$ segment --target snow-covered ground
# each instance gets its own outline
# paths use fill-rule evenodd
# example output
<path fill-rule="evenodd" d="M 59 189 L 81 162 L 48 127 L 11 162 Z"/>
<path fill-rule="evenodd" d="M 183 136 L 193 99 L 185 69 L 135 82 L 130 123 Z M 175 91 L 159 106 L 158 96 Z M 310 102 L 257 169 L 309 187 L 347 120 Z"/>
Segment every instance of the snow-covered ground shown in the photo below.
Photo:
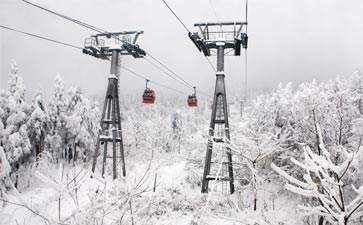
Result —
<path fill-rule="evenodd" d="M 218 182 L 214 189 L 213 181 L 209 184 L 210 194 L 201 194 L 201 182 L 207 146 L 208 132 L 211 111 L 207 105 L 192 109 L 168 101 L 151 105 L 134 104 L 123 109 L 122 120 L 127 176 L 112 180 L 111 159 L 107 164 L 104 179 L 100 174 L 102 157 L 98 157 L 96 173 L 91 173 L 91 166 L 97 132 L 98 116 L 97 105 L 75 88 L 65 93 L 60 77 L 56 77 L 53 100 L 47 110 L 40 91 L 36 95 L 31 107 L 25 103 L 23 90 L 0 92 L 0 103 L 5 110 L 0 110 L 0 135 L 2 143 L 0 150 L 0 225 L 29 225 L 48 224 L 95 225 L 138 224 L 142 225 L 167 224 L 196 225 L 234 224 L 251 225 L 316 225 L 318 220 L 323 219 L 334 225 L 362 225 L 363 205 L 362 167 L 363 153 L 362 145 L 363 109 L 363 74 L 357 73 L 352 77 L 319 84 L 315 82 L 300 85 L 295 92 L 290 84 L 280 86 L 271 94 L 260 96 L 246 109 L 242 119 L 239 115 L 239 102 L 230 105 L 230 121 L 231 142 L 225 141 L 227 146 L 214 142 L 211 176 L 220 171 L 224 177 L 228 170 L 219 170 L 223 164 L 218 156 L 226 155 L 226 146 L 232 151 L 235 193 L 231 196 L 227 187 Z M 22 81 L 14 69 L 12 79 L 16 87 L 22 87 Z"/>
<path fill-rule="evenodd" d="M 75 167 L 63 161 L 63 175 L 61 166 L 41 161 L 37 169 L 31 167 L 25 177 L 21 178 L 23 188 L 19 189 L 20 193 L 10 192 L 6 196 L 10 203 L 6 203 L 0 213 L 0 225 L 17 224 L 31 225 L 48 223 L 55 224 L 116 224 L 118 220 L 122 224 L 178 224 L 182 225 L 197 224 L 262 224 L 294 224 L 299 225 L 297 215 L 295 197 L 281 190 L 281 184 L 267 183 L 258 188 L 258 209 L 255 213 L 252 209 L 252 193 L 243 186 L 238 186 L 235 194 L 231 196 L 227 193 L 215 192 L 210 193 L 210 201 L 206 206 L 208 194 L 202 194 L 200 184 L 206 145 L 205 135 L 202 130 L 196 129 L 194 133 L 189 135 L 189 144 L 183 144 L 180 154 L 176 151 L 165 153 L 155 153 L 141 152 L 132 154 L 126 158 L 127 168 L 127 177 L 118 179 L 114 182 L 110 177 L 111 171 L 110 164 L 104 179 L 100 175 L 98 169 L 95 174 L 91 173 L 90 163 L 83 164 L 79 163 Z M 205 119 L 204 127 L 209 121 Z M 131 201 L 132 214 L 129 208 Z M 246 124 L 242 120 L 240 125 Z"/>

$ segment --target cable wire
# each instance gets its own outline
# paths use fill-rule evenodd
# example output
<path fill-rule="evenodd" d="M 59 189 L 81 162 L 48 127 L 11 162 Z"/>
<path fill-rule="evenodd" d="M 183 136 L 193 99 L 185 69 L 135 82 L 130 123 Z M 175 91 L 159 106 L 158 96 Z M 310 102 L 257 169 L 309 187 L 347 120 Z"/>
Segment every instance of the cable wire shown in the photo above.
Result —
<path fill-rule="evenodd" d="M 190 32 L 190 31 L 187 27 L 182 21 L 176 14 L 168 4 L 165 0 L 162 0 L 163 2 L 169 9 L 174 15 L 177 19 L 182 25 L 186 30 L 189 34 Z"/>
<path fill-rule="evenodd" d="M 176 81 L 176 78 L 168 73 L 168 72 L 165 71 L 157 65 L 150 60 L 146 58 L 142 58 L 154 67 L 161 71 L 166 75 L 172 79 Z M 184 84 L 183 82 L 182 84 Z"/>
<path fill-rule="evenodd" d="M 245 51 L 245 91 L 244 95 L 245 93 L 245 98 L 247 98 L 247 89 L 248 83 L 247 85 L 248 79 L 248 75 L 247 77 L 248 69 L 247 71 L 248 66 L 247 68 L 248 62 L 247 57 L 248 53 L 247 55 L 247 48 Z"/>
<path fill-rule="evenodd" d="M 70 21 L 99 33 L 109 33 L 109 32 L 105 30 L 86 23 L 80 21 L 64 15 L 36 4 L 28 1 L 26 0 L 20 0 L 28 4 L 45 11 Z M 194 85 L 192 85 L 186 81 L 178 75 L 154 56 L 149 52 L 147 52 L 147 55 L 167 70 L 176 77 L 187 85 L 187 87 L 193 89 Z M 185 25 L 174 12 L 173 13 L 186 29 L 189 32 L 188 28 Z M 163 0 L 170 10 L 172 11 L 172 10 L 168 4 Z M 117 37 L 114 37 L 117 39 L 124 43 L 124 41 Z M 165 71 L 161 70 L 162 71 L 165 73 Z"/>
<path fill-rule="evenodd" d="M 247 57 L 248 55 L 247 48 L 245 48 L 245 93 L 244 93 L 246 100 L 247 98 L 248 90 L 247 92 L 248 83 L 247 85 L 248 79 L 248 57 Z M 248 0 L 245 0 L 246 3 L 245 8 L 245 20 L 247 24 L 248 21 Z M 246 27 L 246 34 L 247 32 L 247 25 Z"/>
<path fill-rule="evenodd" d="M 148 53 L 147 56 L 148 56 L 164 68 L 168 71 L 171 73 L 169 73 L 167 72 L 158 66 L 156 65 L 146 58 L 144 58 L 144 59 L 164 73 L 170 77 L 177 81 L 175 78 L 176 77 L 184 83 L 178 82 L 186 87 L 194 89 L 194 85 L 193 85 L 186 81 L 180 76 L 164 64 L 154 56 L 152 54 Z M 206 94 L 206 92 L 197 90 L 197 93 L 210 97 L 212 97 L 208 94 Z M 212 67 L 214 71 L 216 71 L 211 63 L 207 57 L 206 58 Z M 174 76 L 174 77 L 170 75 L 173 74 Z"/>
<path fill-rule="evenodd" d="M 192 33 L 191 32 L 182 21 L 176 14 L 173 9 L 169 6 L 165 0 L 162 0 L 163 2 L 171 12 L 177 19 L 180 23 L 188 32 L 188 33 Z M 213 65 L 210 61 L 207 56 L 204 55 L 204 56 L 208 61 L 210 65 L 214 72 L 215 71 L 216 73 L 216 70 Z"/>
<path fill-rule="evenodd" d="M 209 0 L 209 3 L 211 7 L 215 17 L 216 17 L 217 21 L 221 21 L 220 20 L 218 16 L 214 6 L 213 5 L 211 0 Z"/>
<path fill-rule="evenodd" d="M 26 0 L 20 0 L 23 1 L 25 3 L 40 9 L 50 13 L 58 16 L 65 19 L 80 25 L 97 32 L 99 33 L 108 32 L 102 29 L 91 25 L 80 21 L 56 12 L 41 6 L 34 3 L 30 2 Z"/>
<path fill-rule="evenodd" d="M 212 0 L 209 0 L 209 3 L 211 7 L 215 17 L 217 18 L 215 19 L 219 22 L 221 22 L 220 18 L 218 17 L 217 12 L 214 6 L 213 5 Z M 223 29 L 221 24 L 220 27 L 220 32 L 223 33 Z"/>
<path fill-rule="evenodd" d="M 205 57 L 210 65 L 214 71 L 215 72 L 217 72 L 216 68 L 214 67 L 212 63 L 208 57 Z"/>
<path fill-rule="evenodd" d="M 171 88 L 158 82 L 151 80 L 140 74 L 135 72 L 135 71 L 130 70 L 130 69 L 123 66 L 121 66 L 121 68 L 136 76 L 145 80 L 147 80 L 151 83 L 153 83 L 157 85 L 165 88 L 176 92 L 184 95 L 188 95 L 184 92 L 173 88 Z"/>
<path fill-rule="evenodd" d="M 246 0 L 245 13 L 245 18 L 247 24 L 248 14 L 248 0 Z M 246 32 L 247 30 L 247 25 L 246 27 Z"/>
<path fill-rule="evenodd" d="M 76 49 L 80 49 L 82 50 L 84 48 L 70 44 L 52 39 L 33 34 L 15 29 L 11 28 L 6 26 L 0 25 L 0 27 L 5 29 L 13 31 L 19 33 L 27 35 L 33 37 L 59 44 L 63 45 L 64 46 L 71 47 Z M 176 92 L 184 95 L 188 95 L 186 93 L 176 89 L 172 88 L 160 83 L 149 79 L 144 76 L 137 73 L 123 66 L 120 67 L 134 75 L 143 79 L 148 80 L 151 82 L 149 83 L 153 83 L 159 86 Z"/>
<path fill-rule="evenodd" d="M 70 47 L 83 50 L 83 48 L 70 44 L 60 41 L 59 41 L 49 38 L 37 35 L 22 31 L 12 28 L 6 26 L 0 25 L 1 28 L 13 31 L 19 33 L 34 37 L 40 39 L 55 43 Z"/>
<path fill-rule="evenodd" d="M 195 87 L 194 86 L 190 84 L 190 83 L 186 81 L 181 77 L 173 71 L 159 60 L 154 56 L 152 54 L 148 53 L 148 56 L 153 59 L 153 60 L 157 62 L 163 67 L 171 73 L 176 77 L 178 78 L 185 83 L 185 84 L 191 88 Z"/>

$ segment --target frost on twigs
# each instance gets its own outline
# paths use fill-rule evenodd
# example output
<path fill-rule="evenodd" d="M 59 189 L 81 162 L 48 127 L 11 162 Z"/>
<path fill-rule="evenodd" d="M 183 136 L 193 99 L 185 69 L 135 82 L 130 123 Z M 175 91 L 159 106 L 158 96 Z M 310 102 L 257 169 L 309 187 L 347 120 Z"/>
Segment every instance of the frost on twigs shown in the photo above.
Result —
<path fill-rule="evenodd" d="M 307 204 L 301 207 L 307 214 L 314 215 L 318 215 L 324 217 L 329 223 L 339 225 L 347 225 L 350 221 L 363 214 L 363 186 L 361 183 L 359 188 L 352 187 L 356 194 L 353 197 L 348 190 L 349 186 L 347 182 L 347 177 L 355 175 L 354 165 L 356 165 L 356 161 L 361 155 L 360 146 L 354 151 L 348 152 L 345 147 L 340 147 L 339 157 L 342 159 L 337 161 L 321 141 L 320 147 L 322 151 L 320 155 L 314 152 L 307 146 L 303 148 L 304 161 L 300 162 L 292 157 L 291 161 L 305 172 L 301 180 L 295 178 L 274 164 L 270 165 L 277 173 L 287 180 L 286 189 L 292 192 L 312 199 L 317 204 Z M 317 124 L 319 137 L 322 141 L 322 137 L 320 128 Z"/>

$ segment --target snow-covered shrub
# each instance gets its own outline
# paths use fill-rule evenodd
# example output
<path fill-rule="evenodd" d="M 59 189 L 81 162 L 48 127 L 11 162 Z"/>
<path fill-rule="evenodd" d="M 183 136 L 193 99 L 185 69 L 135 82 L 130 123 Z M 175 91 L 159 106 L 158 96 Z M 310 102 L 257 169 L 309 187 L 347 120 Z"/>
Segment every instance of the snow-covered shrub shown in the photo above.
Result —
<path fill-rule="evenodd" d="M 136 215 L 139 220 L 141 224 L 156 224 L 161 221 L 163 221 L 174 213 L 177 213 L 181 216 L 192 215 L 198 213 L 203 206 L 205 201 L 202 200 L 202 196 L 198 195 L 198 197 L 189 194 L 183 193 L 179 190 L 174 188 L 172 189 L 160 191 L 149 196 L 143 196 L 143 202 L 135 202 L 135 204 L 139 204 L 139 209 Z"/>
<path fill-rule="evenodd" d="M 324 217 L 329 223 L 339 225 L 345 225 L 350 224 L 349 222 L 359 218 L 363 212 L 363 183 L 360 183 L 356 188 L 353 184 L 352 189 L 347 184 L 351 183 L 348 178 L 355 173 L 351 169 L 354 165 L 358 164 L 358 159 L 362 158 L 363 150 L 360 146 L 356 149 L 350 151 L 341 146 L 339 149 L 339 159 L 338 163 L 335 158 L 325 146 L 322 140 L 322 135 L 319 127 L 317 124 L 318 133 L 320 141 L 320 154 L 313 152 L 309 146 L 304 147 L 304 162 L 291 158 L 292 163 L 301 168 L 305 173 L 302 180 L 295 178 L 272 163 L 272 168 L 280 175 L 288 181 L 284 188 L 292 192 L 318 201 L 318 204 L 310 204 L 302 205 L 301 209 L 309 215 L 318 215 Z M 353 198 L 352 193 L 355 193 Z"/>
<path fill-rule="evenodd" d="M 201 174 L 199 174 L 195 171 L 202 170 L 201 165 L 202 167 L 203 163 L 200 159 L 198 162 L 192 163 L 188 163 L 186 167 L 187 174 L 186 178 L 186 182 L 190 184 L 190 188 L 192 188 L 192 189 L 201 187 Z"/>
<path fill-rule="evenodd" d="M 253 196 L 253 206 L 254 210 L 257 210 L 257 200 L 258 192 L 263 183 L 270 182 L 271 178 L 270 174 L 270 165 L 273 157 L 281 152 L 286 150 L 279 147 L 278 140 L 274 135 L 267 133 L 263 133 L 261 134 L 248 130 L 245 137 L 240 139 L 238 146 L 232 143 L 228 144 L 233 153 L 235 165 L 235 178 L 237 182 L 243 187 L 244 191 L 249 191 Z"/>

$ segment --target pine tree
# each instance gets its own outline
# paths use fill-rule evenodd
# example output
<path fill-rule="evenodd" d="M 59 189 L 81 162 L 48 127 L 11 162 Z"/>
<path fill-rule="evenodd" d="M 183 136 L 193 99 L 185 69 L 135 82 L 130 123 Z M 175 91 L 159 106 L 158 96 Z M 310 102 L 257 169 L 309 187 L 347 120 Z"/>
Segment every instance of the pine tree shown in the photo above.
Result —
<path fill-rule="evenodd" d="M 80 153 L 84 162 L 92 155 L 94 149 L 94 145 L 97 133 L 98 123 L 98 109 L 97 105 L 83 95 L 82 91 L 79 89 L 72 88 L 69 92 L 70 100 L 67 107 L 66 125 L 67 133 L 69 137 L 69 140 L 72 145 L 73 153 L 73 161 L 75 162 Z"/>
<path fill-rule="evenodd" d="M 13 62 L 9 75 L 8 86 L 8 98 L 6 110 L 8 111 L 8 117 L 6 118 L 4 136 L 3 140 L 5 148 L 4 149 L 7 156 L 8 160 L 12 166 L 18 167 L 19 161 L 23 161 L 30 153 L 30 143 L 27 134 L 26 130 L 26 126 L 28 106 L 25 101 L 25 91 L 26 91 L 23 79 L 18 73 L 18 68 L 15 62 Z"/>
<path fill-rule="evenodd" d="M 363 115 L 363 75 L 360 71 L 356 71 L 353 75 L 353 77 L 351 80 L 351 86 L 350 84 L 352 96 L 354 100 L 354 103 L 357 107 L 361 115 Z"/>
<path fill-rule="evenodd" d="M 28 132 L 32 145 L 33 152 L 37 158 L 42 151 L 43 151 L 44 147 L 44 143 L 46 134 L 48 130 L 49 122 L 49 118 L 47 114 L 43 97 L 42 90 L 38 89 L 35 94 L 32 101 L 31 110 L 32 112 L 30 118 L 27 123 L 28 123 Z"/>
<path fill-rule="evenodd" d="M 9 177 L 10 171 L 11 173 L 11 168 L 9 162 L 8 162 L 3 148 L 0 145 L 0 196 L 2 196 L 2 192 L 3 194 L 6 190 L 5 189 L 7 185 L 6 186 L 6 181 Z"/>
<path fill-rule="evenodd" d="M 65 144 L 62 144 L 68 139 L 65 135 L 65 122 L 66 104 L 67 98 L 64 91 L 64 86 L 60 75 L 56 75 L 54 83 L 54 93 L 51 101 L 48 106 L 48 113 L 50 122 L 49 131 L 50 129 L 49 135 L 46 136 L 46 142 L 47 148 L 57 160 L 64 155 L 62 150 L 65 149 Z"/>
<path fill-rule="evenodd" d="M 7 102 L 8 98 L 7 92 L 5 90 L 1 90 L 0 93 L 0 147 L 4 147 L 4 140 L 5 125 L 6 119 L 8 116 L 8 112 L 7 108 L 8 104 Z"/>

